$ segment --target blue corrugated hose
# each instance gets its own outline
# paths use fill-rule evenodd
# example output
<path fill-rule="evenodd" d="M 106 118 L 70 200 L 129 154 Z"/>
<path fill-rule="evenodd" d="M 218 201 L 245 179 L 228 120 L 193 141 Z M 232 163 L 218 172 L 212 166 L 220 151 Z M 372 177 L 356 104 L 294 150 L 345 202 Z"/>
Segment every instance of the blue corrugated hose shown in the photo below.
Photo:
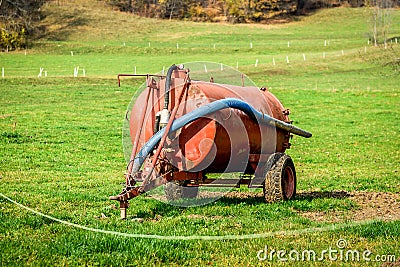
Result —
<path fill-rule="evenodd" d="M 173 132 L 198 119 L 205 116 L 226 108 L 234 108 L 242 111 L 248 115 L 251 118 L 261 124 L 266 124 L 289 132 L 298 135 L 308 138 L 312 136 L 312 134 L 295 126 L 276 119 L 270 116 L 257 111 L 250 105 L 242 100 L 231 98 L 218 100 L 203 106 L 174 120 L 169 131 Z M 165 128 L 161 129 L 149 139 L 137 154 L 133 162 L 132 173 L 139 171 L 139 170 L 147 156 L 154 148 L 161 139 L 165 131 Z"/>

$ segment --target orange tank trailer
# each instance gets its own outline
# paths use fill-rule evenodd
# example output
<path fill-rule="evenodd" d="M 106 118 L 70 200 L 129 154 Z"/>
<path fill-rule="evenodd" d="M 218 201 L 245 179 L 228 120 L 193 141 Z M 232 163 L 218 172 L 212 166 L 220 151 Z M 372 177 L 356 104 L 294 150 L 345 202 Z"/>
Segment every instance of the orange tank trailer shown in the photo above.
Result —
<path fill-rule="evenodd" d="M 253 86 L 235 85 L 220 83 L 212 75 L 208 81 L 191 79 L 191 70 L 173 65 L 168 71 L 167 75 L 146 76 L 147 87 L 139 96 L 133 106 L 129 122 L 131 140 L 133 147 L 126 177 L 126 188 L 118 195 L 109 198 L 120 201 L 121 218 L 126 218 L 126 211 L 128 200 L 165 183 L 165 192 L 168 199 L 191 198 L 196 197 L 198 187 L 210 185 L 217 186 L 238 186 L 244 184 L 250 187 L 263 187 L 266 201 L 271 202 L 294 198 L 296 190 L 296 174 L 293 161 L 285 152 L 290 146 L 291 133 L 311 138 L 311 133 L 294 126 L 288 117 L 289 112 L 273 94 L 266 89 Z M 211 179 L 206 175 L 210 173 L 237 173 L 243 173 L 245 178 L 238 180 L 220 179 Z"/>

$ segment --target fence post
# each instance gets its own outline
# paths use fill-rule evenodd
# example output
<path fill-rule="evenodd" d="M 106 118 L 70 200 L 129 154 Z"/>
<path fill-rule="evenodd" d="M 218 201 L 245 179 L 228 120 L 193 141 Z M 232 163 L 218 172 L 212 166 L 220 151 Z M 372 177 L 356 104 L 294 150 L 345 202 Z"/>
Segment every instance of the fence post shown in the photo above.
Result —
<path fill-rule="evenodd" d="M 40 69 L 39 73 L 37 77 L 39 78 L 43 76 L 42 75 L 44 68 L 40 67 Z"/>
<path fill-rule="evenodd" d="M 79 66 L 78 66 L 74 68 L 74 77 L 78 77 L 79 70 Z"/>

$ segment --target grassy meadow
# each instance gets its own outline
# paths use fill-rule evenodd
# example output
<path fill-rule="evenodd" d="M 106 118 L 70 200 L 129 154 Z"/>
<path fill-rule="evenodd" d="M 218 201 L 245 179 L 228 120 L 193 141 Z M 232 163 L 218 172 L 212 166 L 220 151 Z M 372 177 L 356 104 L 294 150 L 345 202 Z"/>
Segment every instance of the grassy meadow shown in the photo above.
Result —
<path fill-rule="evenodd" d="M 390 43 L 386 49 L 368 45 L 369 13 L 366 9 L 340 8 L 320 11 L 285 24 L 263 25 L 239 25 L 165 21 L 137 17 L 114 11 L 97 1 L 75 1 L 59 5 L 54 2 L 43 7 L 46 17 L 42 23 L 49 31 L 34 43 L 32 49 L 0 54 L 0 68 L 4 68 L 4 78 L 0 79 L 0 224 L 0 266 L 7 266 L 223 266 L 350 266 L 381 265 L 375 255 L 394 255 L 399 259 L 400 224 L 399 217 L 400 169 L 399 135 L 400 103 L 399 66 L 400 44 Z M 177 62 L 212 61 L 232 66 L 246 74 L 259 86 L 267 86 L 291 111 L 294 124 L 313 133 L 310 139 L 294 137 L 291 149 L 286 152 L 293 158 L 297 172 L 298 197 L 293 201 L 265 205 L 260 194 L 243 188 L 233 190 L 238 192 L 205 206 L 184 208 L 171 206 L 144 195 L 130 201 L 128 220 L 120 221 L 117 203 L 108 200 L 109 196 L 119 193 L 124 183 L 125 163 L 122 146 L 122 127 L 127 105 L 143 80 L 126 78 L 118 88 L 116 77 L 117 73 L 154 73 Z M 256 255 L 267 246 L 269 250 L 295 251 L 338 249 L 337 242 L 341 239 L 347 240 L 344 250 L 372 251 L 372 261 L 330 259 L 326 254 L 323 260 L 294 260 L 280 261 L 276 255 L 271 259 L 259 260 Z M 383 194 L 392 198 L 372 207 L 368 219 L 355 216 L 367 207 L 350 196 L 361 192 L 369 196 Z M 3 196 L 51 217 L 90 228 L 150 237 L 130 237 L 91 231 L 69 226 L 31 212 L 12 203 Z M 181 236 L 245 236 L 255 234 L 266 235 L 261 238 L 208 240 L 176 240 Z M 400 37 L 400 9 L 391 13 L 391 37 Z M 393 218 L 389 219 L 375 210 L 391 207 L 388 203 L 393 206 Z M 306 214 L 318 214 L 328 219 L 318 220 Z M 72 77 L 76 66 L 80 69 L 78 78 Z M 38 77 L 40 67 L 44 69 L 42 77 Z M 172 239 L 150 238 L 156 235 Z"/>

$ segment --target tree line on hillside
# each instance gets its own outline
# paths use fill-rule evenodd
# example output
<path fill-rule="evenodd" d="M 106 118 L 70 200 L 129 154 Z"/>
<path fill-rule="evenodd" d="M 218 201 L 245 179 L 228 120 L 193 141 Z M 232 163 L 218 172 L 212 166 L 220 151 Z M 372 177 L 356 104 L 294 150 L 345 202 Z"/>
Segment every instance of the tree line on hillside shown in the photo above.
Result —
<path fill-rule="evenodd" d="M 25 48 L 27 45 L 27 36 L 32 35 L 35 29 L 35 22 L 40 20 L 40 8 L 46 0 L 0 0 L 0 50 L 6 51 L 13 50 L 17 48 Z"/>
<path fill-rule="evenodd" d="M 360 7 L 370 5 L 370 1 L 378 1 L 376 0 L 244 0 L 246 1 L 238 0 L 103 0 L 111 5 L 119 8 L 120 11 L 132 13 L 141 16 L 166 19 L 184 19 L 196 21 L 209 21 L 213 22 L 222 21 L 234 23 L 253 22 L 262 22 L 273 18 L 291 15 L 298 15 L 305 14 L 314 9 L 342 6 Z M 379 1 L 390 2 L 394 5 L 399 5 L 400 0 L 377 0 Z"/>
<path fill-rule="evenodd" d="M 262 0 L 256 1 L 250 0 L 246 1 L 232 0 L 136 0 L 105 0 L 110 4 L 119 8 L 119 11 L 130 12 L 140 16 L 151 17 L 166 19 L 187 19 L 195 21 L 226 21 L 235 23 L 238 22 L 259 21 L 272 13 L 265 11 L 273 9 L 275 16 L 284 13 L 290 13 L 294 11 L 296 7 L 293 0 Z M 283 8 L 282 4 L 286 6 Z"/>
<path fill-rule="evenodd" d="M 306 14 L 311 10 L 322 8 L 341 6 L 350 6 L 355 7 L 364 6 L 371 10 L 370 18 L 371 22 L 370 38 L 374 44 L 384 43 L 388 40 L 391 24 L 390 8 L 400 5 L 400 0 L 247 0 L 243 1 L 235 0 L 97 0 L 104 1 L 113 6 L 117 7 L 120 11 L 129 12 L 139 16 L 167 19 L 184 19 L 196 21 L 227 22 L 235 23 L 258 22 L 263 22 L 276 17 Z M 0 0 L 0 51 L 8 51 L 27 47 L 29 39 L 33 37 L 38 30 L 37 23 L 42 17 L 41 8 L 44 3 L 57 1 L 58 5 L 67 3 L 57 0 Z"/>

